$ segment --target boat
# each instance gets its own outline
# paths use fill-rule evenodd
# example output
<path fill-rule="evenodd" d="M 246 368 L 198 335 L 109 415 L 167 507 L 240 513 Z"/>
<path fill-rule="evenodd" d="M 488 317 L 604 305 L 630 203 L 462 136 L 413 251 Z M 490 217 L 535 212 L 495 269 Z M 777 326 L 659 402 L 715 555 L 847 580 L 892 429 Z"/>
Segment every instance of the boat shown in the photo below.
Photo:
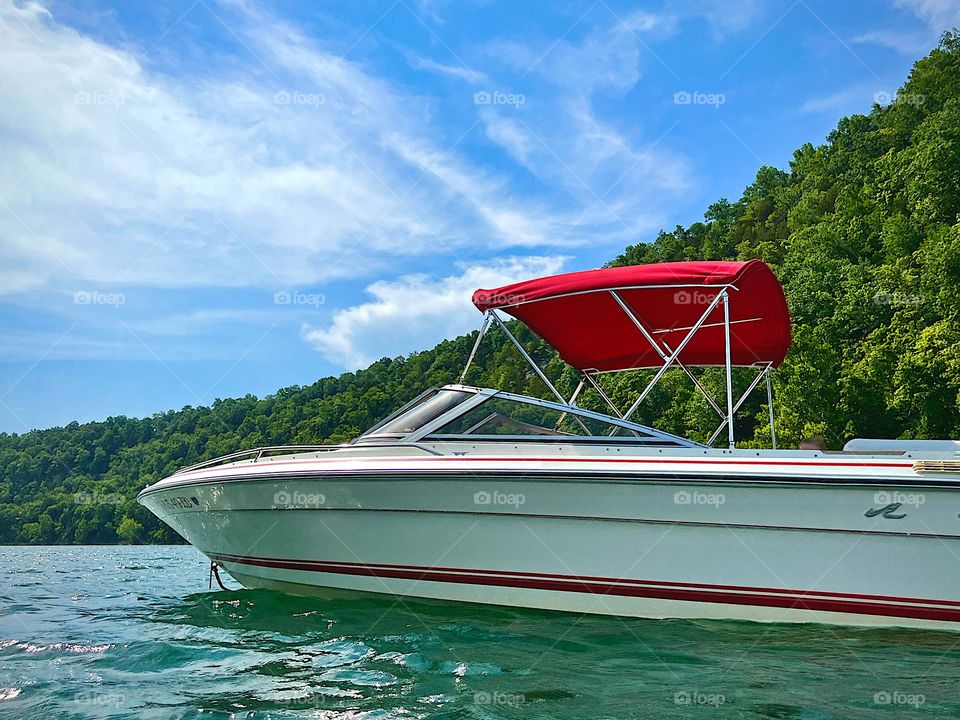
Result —
<path fill-rule="evenodd" d="M 778 448 L 772 377 L 791 344 L 790 317 L 781 284 L 765 262 L 743 262 L 674 262 L 601 269 L 537 278 L 473 294 L 483 321 L 463 373 L 452 384 L 426 390 L 348 444 L 254 448 L 186 467 L 141 491 L 138 500 L 212 561 L 244 587 L 331 597 L 361 593 L 620 616 L 960 629 L 960 441 L 853 438 L 840 452 Z M 689 380 L 717 415 L 717 429 L 702 443 L 631 420 L 670 369 Z M 543 384 L 545 399 L 465 383 L 485 336 L 503 332 Z M 516 337 L 518 321 L 549 344 L 575 373 L 578 385 L 566 398 Z M 736 416 L 750 394 L 766 389 L 771 448 L 736 447 Z M 611 393 L 607 373 L 639 373 L 650 379 L 630 404 Z M 725 393 L 711 393 L 703 373 L 723 374 Z"/>

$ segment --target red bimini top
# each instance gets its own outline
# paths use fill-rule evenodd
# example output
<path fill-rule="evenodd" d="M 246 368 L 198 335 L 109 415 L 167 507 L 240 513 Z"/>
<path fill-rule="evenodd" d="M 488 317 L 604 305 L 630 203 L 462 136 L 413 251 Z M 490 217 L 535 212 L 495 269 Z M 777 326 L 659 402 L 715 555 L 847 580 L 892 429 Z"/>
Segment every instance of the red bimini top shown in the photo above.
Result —
<path fill-rule="evenodd" d="M 746 262 L 705 261 L 660 263 L 584 271 L 534 279 L 494 289 L 475 291 L 472 301 L 483 312 L 497 308 L 522 321 L 556 349 L 564 361 L 578 370 L 600 372 L 659 367 L 664 361 L 617 301 L 614 292 L 668 355 L 677 347 L 723 288 L 728 288 L 731 326 L 731 362 L 738 366 L 772 363 L 775 368 L 782 362 L 791 343 L 790 318 L 782 288 L 769 266 L 757 259 Z M 679 361 L 688 366 L 723 366 L 725 361 L 723 302 L 717 304 L 680 354 Z"/>

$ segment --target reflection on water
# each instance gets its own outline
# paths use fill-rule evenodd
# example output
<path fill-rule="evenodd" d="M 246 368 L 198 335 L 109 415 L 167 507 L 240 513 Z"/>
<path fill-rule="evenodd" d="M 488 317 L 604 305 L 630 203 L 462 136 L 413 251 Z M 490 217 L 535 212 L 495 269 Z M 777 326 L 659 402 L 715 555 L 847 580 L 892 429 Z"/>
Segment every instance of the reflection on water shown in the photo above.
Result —
<path fill-rule="evenodd" d="M 325 600 L 293 597 L 265 591 L 206 592 L 207 561 L 189 547 L 0 548 L 0 717 L 49 718 L 603 718 L 790 718 L 959 717 L 960 709 L 960 634 L 720 622 L 647 621 L 381 598 Z"/>

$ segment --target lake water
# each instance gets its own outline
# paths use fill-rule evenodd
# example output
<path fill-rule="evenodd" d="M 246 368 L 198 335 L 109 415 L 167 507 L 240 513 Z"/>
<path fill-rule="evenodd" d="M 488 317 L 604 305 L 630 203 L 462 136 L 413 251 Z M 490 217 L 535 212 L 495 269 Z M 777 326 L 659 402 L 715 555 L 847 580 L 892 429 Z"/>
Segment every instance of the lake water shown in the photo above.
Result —
<path fill-rule="evenodd" d="M 960 717 L 960 634 L 723 622 L 655 621 L 561 614 L 390 599 L 323 601 L 260 591 L 207 592 L 207 561 L 191 547 L 0 547 L 0 718 L 585 718 L 775 718 L 782 719 Z"/>

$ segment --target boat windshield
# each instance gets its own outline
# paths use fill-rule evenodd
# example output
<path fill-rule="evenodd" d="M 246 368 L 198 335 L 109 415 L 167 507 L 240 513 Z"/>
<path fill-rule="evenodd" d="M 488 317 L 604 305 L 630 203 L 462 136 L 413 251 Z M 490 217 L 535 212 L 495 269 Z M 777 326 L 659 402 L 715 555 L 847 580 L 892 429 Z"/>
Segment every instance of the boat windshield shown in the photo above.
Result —
<path fill-rule="evenodd" d="M 473 397 L 473 393 L 448 389 L 432 389 L 418 398 L 410 407 L 364 434 L 364 437 L 376 437 L 381 438 L 385 436 L 400 437 L 408 435 L 449 411 L 461 403 Z"/>
<path fill-rule="evenodd" d="M 607 442 L 633 442 L 672 446 L 695 446 L 691 441 L 646 427 L 575 407 L 502 392 L 462 386 L 448 386 L 441 389 L 431 389 L 358 438 L 358 442 L 404 440 L 474 438 L 501 439 L 532 437 L 587 441 L 601 439 Z"/>
<path fill-rule="evenodd" d="M 494 396 L 465 412 L 435 431 L 435 435 L 509 436 L 526 435 L 553 436 L 588 436 L 597 437 L 615 434 L 619 427 L 604 421 L 537 404 L 529 404 L 521 401 Z"/>

